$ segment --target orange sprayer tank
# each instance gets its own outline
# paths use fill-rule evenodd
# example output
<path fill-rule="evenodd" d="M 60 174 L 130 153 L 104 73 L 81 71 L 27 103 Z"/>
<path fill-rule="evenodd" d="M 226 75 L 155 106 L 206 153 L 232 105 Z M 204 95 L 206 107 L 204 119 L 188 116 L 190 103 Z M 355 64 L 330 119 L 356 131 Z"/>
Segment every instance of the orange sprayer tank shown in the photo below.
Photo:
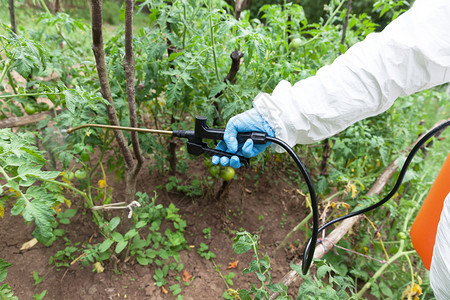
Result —
<path fill-rule="evenodd" d="M 439 173 L 426 198 L 410 230 L 411 239 L 414 247 L 418 253 L 427 269 L 430 269 L 431 262 L 437 229 L 445 198 L 450 192 L 450 153 L 449 153 L 442 168 Z"/>

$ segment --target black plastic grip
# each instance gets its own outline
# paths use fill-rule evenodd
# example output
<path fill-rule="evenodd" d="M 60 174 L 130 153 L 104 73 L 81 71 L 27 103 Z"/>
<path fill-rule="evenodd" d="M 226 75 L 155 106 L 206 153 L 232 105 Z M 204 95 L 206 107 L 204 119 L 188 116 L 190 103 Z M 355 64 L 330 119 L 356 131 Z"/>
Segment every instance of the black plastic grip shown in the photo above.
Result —
<path fill-rule="evenodd" d="M 201 141 L 202 139 L 223 140 L 224 136 L 224 129 L 202 128 L 200 133 L 196 131 L 175 130 L 172 134 L 174 137 L 185 138 L 190 140 L 194 140 Z M 252 139 L 255 144 L 263 144 L 267 143 L 267 134 L 264 132 L 258 132 L 241 132 L 237 134 L 237 139 L 238 143 L 244 143 L 248 139 Z"/>
<path fill-rule="evenodd" d="M 224 136 L 224 129 L 209 128 L 206 123 L 206 118 L 201 116 L 197 116 L 196 118 L 194 134 L 195 138 L 203 139 L 202 138 L 208 139 L 219 140 L 223 140 Z M 263 144 L 267 143 L 266 139 L 267 135 L 265 132 L 241 132 L 237 134 L 237 139 L 239 143 L 243 143 L 248 139 L 252 139 L 255 144 Z"/>
<path fill-rule="evenodd" d="M 255 144 L 263 144 L 267 143 L 266 137 L 267 139 L 267 134 L 264 132 L 258 132 L 254 131 L 256 132 L 240 133 L 238 133 L 237 137 L 238 143 L 243 143 L 248 139 L 252 139 Z"/>

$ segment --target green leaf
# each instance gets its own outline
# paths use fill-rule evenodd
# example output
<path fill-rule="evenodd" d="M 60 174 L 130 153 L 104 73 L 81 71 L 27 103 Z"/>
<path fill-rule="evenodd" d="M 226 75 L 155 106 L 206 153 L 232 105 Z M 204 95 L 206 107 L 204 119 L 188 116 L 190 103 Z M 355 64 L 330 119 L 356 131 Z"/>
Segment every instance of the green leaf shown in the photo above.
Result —
<path fill-rule="evenodd" d="M 180 294 L 182 290 L 181 289 L 180 285 L 179 284 L 175 284 L 169 287 L 169 289 L 174 293 L 172 294 L 176 295 Z"/>
<path fill-rule="evenodd" d="M 324 265 L 320 266 L 317 270 L 317 276 L 320 280 L 322 278 L 326 275 L 327 271 L 328 273 L 331 269 L 332 268 L 327 265 Z"/>
<path fill-rule="evenodd" d="M 117 242 L 125 240 L 124 239 L 124 238 L 122 234 L 118 232 L 112 232 L 111 235 L 112 239 Z"/>
<path fill-rule="evenodd" d="M 110 231 L 112 231 L 118 226 L 120 222 L 120 218 L 118 217 L 114 217 L 114 218 L 110 220 L 108 227 Z"/>
<path fill-rule="evenodd" d="M 125 239 L 128 240 L 132 238 L 137 235 L 138 235 L 138 231 L 136 229 L 132 229 L 128 231 L 125 235 Z"/>
<path fill-rule="evenodd" d="M 145 266 L 152 262 L 152 259 L 147 258 L 143 257 L 137 257 L 136 259 L 139 264 L 143 266 Z"/>
<path fill-rule="evenodd" d="M 32 275 L 34 280 L 35 280 L 35 286 L 39 285 L 42 282 L 43 278 L 44 277 L 40 277 L 37 271 L 34 270 Z"/>
<path fill-rule="evenodd" d="M 179 56 L 184 54 L 184 52 L 172 52 L 169 57 L 168 60 L 169 62 L 174 60 L 175 59 Z"/>
<path fill-rule="evenodd" d="M 36 294 L 32 297 L 36 300 L 42 300 L 45 296 L 47 292 L 47 290 L 45 290 L 39 294 Z"/>
<path fill-rule="evenodd" d="M 253 244 L 251 240 L 249 242 L 249 240 L 246 236 L 243 236 L 235 238 L 233 245 L 233 249 L 234 253 L 238 254 L 242 254 L 247 252 L 251 249 L 252 249 Z"/>
<path fill-rule="evenodd" d="M 395 296 L 391 289 L 384 281 L 380 281 L 379 286 L 382 293 L 390 299 L 394 299 L 395 297 Z"/>
<path fill-rule="evenodd" d="M 34 221 L 36 226 L 33 235 L 41 242 L 46 243 L 52 236 L 52 223 L 55 221 L 53 208 L 51 208 L 54 202 L 50 201 L 52 198 L 42 187 L 33 186 L 29 187 L 25 195 L 20 197 L 11 211 L 12 214 L 22 213 L 23 218 L 28 222 Z"/>
<path fill-rule="evenodd" d="M 266 278 L 267 277 L 263 274 L 259 272 L 256 272 L 256 275 L 259 281 L 260 280 L 261 282 L 265 282 Z"/>
<path fill-rule="evenodd" d="M 59 212 L 57 216 L 59 217 L 57 218 L 70 218 L 76 215 L 77 211 L 77 209 L 66 209 L 65 211 Z"/>
<path fill-rule="evenodd" d="M 209 98 L 214 97 L 224 90 L 227 86 L 228 85 L 224 82 L 220 82 L 212 87 L 209 93 Z"/>
<path fill-rule="evenodd" d="M 146 226 L 147 224 L 147 222 L 142 220 L 140 221 L 138 221 L 135 226 L 137 228 L 142 228 Z"/>
<path fill-rule="evenodd" d="M 102 241 L 102 245 L 101 243 L 99 247 L 99 252 L 104 252 L 108 250 L 114 242 L 113 240 L 108 238 L 109 239 L 106 239 L 103 243 Z"/>
<path fill-rule="evenodd" d="M 296 264 L 292 262 L 290 264 L 291 269 L 295 271 L 296 273 L 301 274 L 302 274 L 302 270 L 301 266 Z"/>
<path fill-rule="evenodd" d="M 7 268 L 11 266 L 11 264 L 6 262 L 2 259 L 0 259 L 0 282 L 3 282 L 5 279 L 7 275 Z"/>
<path fill-rule="evenodd" d="M 270 291 L 277 293 L 279 293 L 283 291 L 283 290 L 280 284 L 268 284 L 267 287 Z"/>
<path fill-rule="evenodd" d="M 121 241 L 119 241 L 116 246 L 115 251 L 117 253 L 118 253 L 122 252 L 125 247 L 127 246 L 128 242 L 129 241 L 123 240 Z"/>

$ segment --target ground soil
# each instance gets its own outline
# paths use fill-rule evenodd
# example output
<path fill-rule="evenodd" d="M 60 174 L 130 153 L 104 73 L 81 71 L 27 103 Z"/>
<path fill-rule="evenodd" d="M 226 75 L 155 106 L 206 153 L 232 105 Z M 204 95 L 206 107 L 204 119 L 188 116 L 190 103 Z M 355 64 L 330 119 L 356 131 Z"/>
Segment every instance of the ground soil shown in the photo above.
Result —
<path fill-rule="evenodd" d="M 267 252 L 270 257 L 274 282 L 278 282 L 289 270 L 289 263 L 301 255 L 301 249 L 296 247 L 297 243 L 290 241 L 286 247 L 276 252 L 276 248 L 290 230 L 304 218 L 308 211 L 305 207 L 303 196 L 296 191 L 296 187 L 283 178 L 283 173 L 275 169 L 270 175 L 258 174 L 253 170 L 239 169 L 235 179 L 231 181 L 224 195 L 219 199 L 200 197 L 192 198 L 178 192 L 168 192 L 163 188 L 156 188 L 168 182 L 168 175 L 159 173 L 155 171 L 149 174 L 148 169 L 143 169 L 136 189 L 153 196 L 155 189 L 158 194 L 157 202 L 165 206 L 174 203 L 187 223 L 185 235 L 189 248 L 181 252 L 181 260 L 186 271 L 194 277 L 188 286 L 181 285 L 184 299 L 220 299 L 227 288 L 212 262 L 200 257 L 196 249 L 202 242 L 207 244 L 216 255 L 215 261 L 223 275 L 234 273 L 232 289 L 248 288 L 251 282 L 257 282 L 254 274 L 241 274 L 252 258 L 250 253 L 239 255 L 233 253 L 232 246 L 235 231 L 244 229 L 260 236 L 260 248 L 263 253 Z M 113 262 L 104 263 L 104 272 L 98 273 L 92 271 L 92 266 L 84 267 L 77 263 L 68 268 L 64 267 L 57 268 L 49 264 L 49 258 L 59 250 L 65 248 L 65 241 L 61 238 L 48 247 L 38 244 L 25 251 L 20 251 L 22 244 L 32 239 L 33 224 L 26 225 L 21 216 L 12 217 L 8 212 L 10 208 L 6 208 L 5 218 L 0 221 L 0 257 L 11 264 L 6 281 L 19 299 L 32 299 L 35 294 L 47 291 L 45 299 L 174 299 L 173 293 L 163 294 L 161 288 L 155 286 L 153 276 L 155 267 L 139 265 L 134 258 L 129 258 L 126 263 L 119 261 L 115 272 Z M 102 238 L 92 220 L 90 212 L 80 205 L 81 200 L 73 198 L 74 206 L 79 208 L 78 214 L 72 219 L 70 225 L 61 225 L 67 232 L 65 236 L 72 242 L 101 242 Z M 191 164 L 189 171 L 182 178 L 196 174 L 200 176 L 208 176 L 208 169 L 204 166 L 200 158 Z M 122 182 L 109 183 L 115 187 L 113 203 L 120 201 Z M 301 230 L 294 235 L 294 239 L 300 241 L 300 248 L 305 239 L 304 234 Z M 32 275 L 34 270 L 44 279 L 36 286 Z M 211 239 L 205 239 L 202 230 L 211 227 Z M 226 269 L 228 263 L 239 260 L 237 269 Z M 291 295 L 295 298 L 297 286 L 290 289 Z M 218 180 L 215 193 L 223 182 Z M 174 278 L 169 278 L 169 285 L 175 283 Z M 215 194 L 206 190 L 203 194 Z"/>

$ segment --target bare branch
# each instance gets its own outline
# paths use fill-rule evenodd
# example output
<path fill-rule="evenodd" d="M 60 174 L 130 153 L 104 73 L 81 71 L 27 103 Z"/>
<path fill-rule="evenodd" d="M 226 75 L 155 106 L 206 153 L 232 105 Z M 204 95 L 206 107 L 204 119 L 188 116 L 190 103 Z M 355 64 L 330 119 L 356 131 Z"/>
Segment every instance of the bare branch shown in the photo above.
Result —
<path fill-rule="evenodd" d="M 135 95 L 134 73 L 135 73 L 134 61 L 133 44 L 133 12 L 134 0 L 125 0 L 125 56 L 124 67 L 126 79 L 126 91 L 129 105 L 129 109 L 130 127 L 137 127 L 137 119 Z M 138 136 L 138 132 L 132 132 L 131 135 L 133 149 L 137 162 L 136 168 L 134 171 L 137 175 L 144 161 L 141 153 L 140 148 Z"/>
<path fill-rule="evenodd" d="M 348 27 L 349 17 L 351 12 L 352 4 L 352 0 L 348 0 L 347 6 L 345 19 L 344 22 L 342 32 L 341 44 L 343 44 L 345 43 L 347 27 Z"/>
<path fill-rule="evenodd" d="M 0 121 L 0 129 L 3 128 L 10 128 L 22 126 L 36 123 L 47 118 L 47 116 L 52 116 L 50 117 L 54 118 L 55 114 L 53 110 L 42 112 L 31 115 L 27 115 L 20 117 L 9 117 L 6 119 Z M 61 110 L 56 111 L 60 113 Z"/>
<path fill-rule="evenodd" d="M 100 90 L 102 96 L 111 104 L 106 106 L 109 121 L 111 125 L 119 126 L 120 125 L 118 120 L 111 92 L 106 65 L 102 29 L 102 0 L 91 0 L 92 30 L 93 45 L 92 47 L 96 62 L 97 70 L 101 89 Z M 134 162 L 131 151 L 128 147 L 124 136 L 121 131 L 115 130 L 114 133 L 124 158 L 126 166 L 129 169 L 133 168 Z"/>
<path fill-rule="evenodd" d="M 238 20 L 240 19 L 240 15 L 242 11 L 246 5 L 247 4 L 247 0 L 236 0 L 235 5 L 235 16 L 236 20 Z"/>
<path fill-rule="evenodd" d="M 232 59 L 232 63 L 230 67 L 230 69 L 227 75 L 226 76 L 224 81 L 227 82 L 227 81 L 234 85 L 235 81 L 235 78 L 238 71 L 239 71 L 241 58 L 245 55 L 244 54 L 238 50 L 236 50 L 230 54 L 230 58 Z"/>
<path fill-rule="evenodd" d="M 11 25 L 11 29 L 16 35 L 16 26 L 15 19 L 14 4 L 14 0 L 10 0 L 8 1 L 9 5 L 10 19 Z"/>

